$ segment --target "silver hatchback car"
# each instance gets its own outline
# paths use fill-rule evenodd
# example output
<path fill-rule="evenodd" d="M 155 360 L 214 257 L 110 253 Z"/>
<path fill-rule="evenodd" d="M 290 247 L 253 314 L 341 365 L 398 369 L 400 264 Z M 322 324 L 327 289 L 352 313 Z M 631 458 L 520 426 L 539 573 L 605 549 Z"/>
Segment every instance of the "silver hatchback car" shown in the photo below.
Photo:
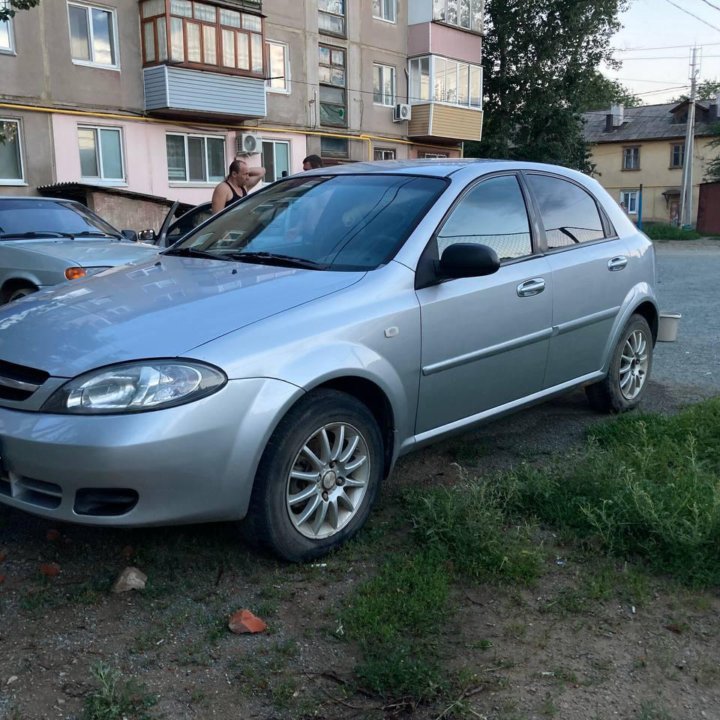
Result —
<path fill-rule="evenodd" d="M 49 518 L 105 526 L 135 526 L 243 519 L 246 533 L 288 560 L 305 560 L 327 552 L 357 532 L 367 518 L 380 485 L 399 456 L 439 438 L 581 385 L 596 408 L 619 413 L 638 404 L 647 385 L 658 324 L 653 246 L 594 179 L 559 167 L 517 162 L 448 160 L 357 164 L 305 173 L 272 184 L 205 222 L 176 245 L 147 262 L 32 295 L 0 309 L 0 502 Z"/>

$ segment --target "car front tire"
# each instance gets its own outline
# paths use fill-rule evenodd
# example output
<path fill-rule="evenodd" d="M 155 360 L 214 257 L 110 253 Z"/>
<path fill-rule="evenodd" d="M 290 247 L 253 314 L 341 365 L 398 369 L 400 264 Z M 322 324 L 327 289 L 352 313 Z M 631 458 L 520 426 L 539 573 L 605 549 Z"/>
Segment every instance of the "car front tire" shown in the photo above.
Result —
<path fill-rule="evenodd" d="M 643 316 L 635 314 L 628 321 L 613 352 L 608 374 L 603 380 L 586 388 L 586 393 L 591 406 L 598 411 L 612 413 L 621 413 L 636 407 L 642 399 L 646 391 L 652 366 L 653 354 L 653 341 L 651 329 Z"/>
<path fill-rule="evenodd" d="M 257 472 L 248 515 L 242 526 L 245 537 L 255 543 L 266 547 L 283 559 L 298 562 L 322 556 L 351 538 L 365 523 L 375 500 L 384 472 L 382 437 L 376 420 L 367 407 L 354 396 L 328 389 L 311 392 L 291 409 L 275 430 L 265 450 Z"/>

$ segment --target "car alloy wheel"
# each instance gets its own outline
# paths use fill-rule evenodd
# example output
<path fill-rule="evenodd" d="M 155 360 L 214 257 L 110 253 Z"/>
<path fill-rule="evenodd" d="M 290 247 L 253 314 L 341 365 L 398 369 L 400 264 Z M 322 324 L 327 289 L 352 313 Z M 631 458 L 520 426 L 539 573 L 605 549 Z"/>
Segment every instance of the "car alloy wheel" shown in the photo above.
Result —
<path fill-rule="evenodd" d="M 286 499 L 289 516 L 295 528 L 304 536 L 311 539 L 322 539 L 332 536 L 346 526 L 355 515 L 365 496 L 371 471 L 367 442 L 358 429 L 347 423 L 330 423 L 314 431 L 303 444 L 294 461 L 287 482 Z"/>
<path fill-rule="evenodd" d="M 625 342 L 621 357 L 619 371 L 619 384 L 622 395 L 629 401 L 636 399 L 642 391 L 648 376 L 649 363 L 648 342 L 647 337 L 639 328 L 631 332 Z"/>

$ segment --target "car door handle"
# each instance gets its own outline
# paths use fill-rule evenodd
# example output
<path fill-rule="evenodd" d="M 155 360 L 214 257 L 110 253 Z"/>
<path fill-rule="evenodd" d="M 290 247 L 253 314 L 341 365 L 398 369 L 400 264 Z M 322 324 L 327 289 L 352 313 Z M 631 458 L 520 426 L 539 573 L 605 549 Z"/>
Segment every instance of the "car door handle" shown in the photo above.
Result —
<path fill-rule="evenodd" d="M 517 293 L 519 297 L 528 297 L 536 295 L 544 291 L 545 287 L 545 282 L 543 278 L 536 278 L 526 281 L 517 286 Z"/>
<path fill-rule="evenodd" d="M 628 259 L 624 256 L 618 256 L 613 258 L 608 261 L 608 269 L 611 271 L 618 271 L 624 269 L 628 263 Z"/>

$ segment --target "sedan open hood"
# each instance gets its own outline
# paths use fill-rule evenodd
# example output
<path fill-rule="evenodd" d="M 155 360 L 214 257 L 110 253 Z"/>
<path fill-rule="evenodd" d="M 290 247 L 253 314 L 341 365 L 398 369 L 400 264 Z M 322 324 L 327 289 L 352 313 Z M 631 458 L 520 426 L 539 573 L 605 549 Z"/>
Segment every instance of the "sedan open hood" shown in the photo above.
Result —
<path fill-rule="evenodd" d="M 93 278 L 65 283 L 53 289 L 34 294 L 0 308 L 0 360 L 43 370 L 57 377 L 73 377 L 88 370 L 114 363 L 147 358 L 191 356 L 193 349 L 223 335 L 265 318 L 338 291 L 358 281 L 365 273 L 320 271 L 163 255 L 154 260 L 133 266 L 116 268 Z"/>
<path fill-rule="evenodd" d="M 64 260 L 70 264 L 86 268 L 93 267 L 111 267 L 147 259 L 159 252 L 157 247 L 140 243 L 127 242 L 105 238 L 87 239 L 27 240 L 15 240 L 7 244 L 11 247 L 21 249 L 26 252 L 34 252 Z"/>

